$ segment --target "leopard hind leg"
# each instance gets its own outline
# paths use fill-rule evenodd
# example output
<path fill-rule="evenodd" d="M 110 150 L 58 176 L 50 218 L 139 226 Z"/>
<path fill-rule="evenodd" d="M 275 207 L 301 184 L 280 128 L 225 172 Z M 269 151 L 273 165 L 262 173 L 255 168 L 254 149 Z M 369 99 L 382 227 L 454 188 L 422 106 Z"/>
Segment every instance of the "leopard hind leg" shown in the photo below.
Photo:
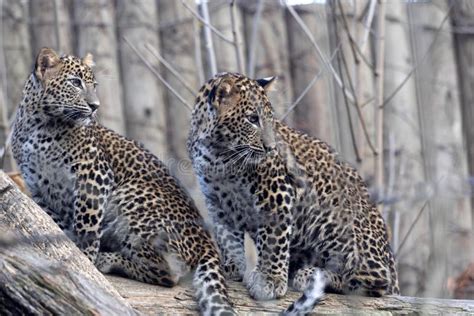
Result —
<path fill-rule="evenodd" d="M 179 277 L 177 277 L 169 267 L 165 259 L 159 256 L 150 259 L 140 258 L 139 259 L 127 256 L 119 252 L 99 252 L 96 262 L 96 266 L 103 274 L 113 274 L 136 280 L 141 282 L 168 287 L 172 287 L 177 284 Z"/>

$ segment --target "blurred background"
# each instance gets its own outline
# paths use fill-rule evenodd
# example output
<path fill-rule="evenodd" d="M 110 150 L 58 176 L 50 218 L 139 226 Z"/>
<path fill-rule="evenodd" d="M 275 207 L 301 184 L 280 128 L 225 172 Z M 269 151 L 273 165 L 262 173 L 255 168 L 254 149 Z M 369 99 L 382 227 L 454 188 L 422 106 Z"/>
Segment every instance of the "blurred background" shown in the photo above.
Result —
<path fill-rule="evenodd" d="M 316 1 L 242 0 L 0 0 L 0 144 L 5 144 L 24 83 L 33 67 L 35 56 L 41 47 L 51 47 L 62 53 L 83 56 L 89 51 L 94 54 L 101 101 L 99 121 L 118 132 L 140 141 L 161 158 L 189 191 L 205 215 L 205 207 L 185 149 L 193 100 L 200 86 L 215 73 L 225 71 L 240 72 L 254 78 L 276 75 L 279 79 L 276 90 L 270 96 L 277 116 L 289 125 L 328 142 L 361 172 L 390 227 L 390 236 L 398 265 L 402 294 L 412 296 L 474 298 L 474 266 L 469 264 L 474 261 L 472 192 L 474 165 L 474 0 L 320 0 Z M 7 150 L 2 160 L 2 169 L 11 172 L 17 170 Z"/>

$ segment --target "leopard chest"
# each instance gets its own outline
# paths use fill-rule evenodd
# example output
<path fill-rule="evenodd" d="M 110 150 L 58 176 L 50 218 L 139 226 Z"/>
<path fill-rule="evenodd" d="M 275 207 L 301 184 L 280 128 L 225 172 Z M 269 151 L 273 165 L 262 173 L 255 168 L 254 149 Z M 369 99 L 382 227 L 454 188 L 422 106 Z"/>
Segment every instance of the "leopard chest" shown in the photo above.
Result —
<path fill-rule="evenodd" d="M 73 157 L 71 149 L 62 142 L 57 140 L 58 133 L 44 129 L 31 129 L 28 136 L 22 143 L 17 146 L 21 153 L 21 160 L 19 163 L 21 171 L 34 200 L 49 212 L 54 213 L 52 218 L 61 219 L 63 225 L 67 227 L 71 217 L 74 199 L 75 183 L 75 177 L 73 165 L 77 159 Z"/>
<path fill-rule="evenodd" d="M 256 197 L 252 189 L 256 184 L 248 181 L 246 177 L 230 175 L 220 177 L 215 176 L 206 178 L 207 182 L 201 181 L 201 186 L 210 206 L 209 210 L 211 216 L 215 219 L 239 230 L 252 231 L 257 229 L 257 211 L 255 207 Z"/>

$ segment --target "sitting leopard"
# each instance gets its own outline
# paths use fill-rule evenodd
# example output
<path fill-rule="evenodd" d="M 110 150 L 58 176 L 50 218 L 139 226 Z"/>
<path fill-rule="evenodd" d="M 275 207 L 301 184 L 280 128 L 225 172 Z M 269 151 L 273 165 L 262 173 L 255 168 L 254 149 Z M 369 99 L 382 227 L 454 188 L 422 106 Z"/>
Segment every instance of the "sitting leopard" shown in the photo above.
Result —
<path fill-rule="evenodd" d="M 17 113 L 13 134 L 13 150 L 15 158 L 34 200 L 42 207 L 100 270 L 105 273 L 115 273 L 144 282 L 170 287 L 176 284 L 182 275 L 195 268 L 194 284 L 197 290 L 202 313 L 209 315 L 235 315 L 228 299 L 224 276 L 221 271 L 219 253 L 210 235 L 203 227 L 200 215 L 193 202 L 159 159 L 134 141 L 125 138 L 97 123 L 94 116 L 100 104 L 96 92 L 96 81 L 92 70 L 93 60 L 90 54 L 81 59 L 73 56 L 59 56 L 52 49 L 43 48 L 38 55 L 34 69 L 25 86 L 22 100 Z"/>
<path fill-rule="evenodd" d="M 202 87 L 196 100 L 188 142 L 188 150 L 200 182 L 213 223 L 216 239 L 222 254 L 225 273 L 232 279 L 242 280 L 246 267 L 244 252 L 244 232 L 248 232 L 256 244 L 258 261 L 256 268 L 245 278 L 249 292 L 254 299 L 265 300 L 282 297 L 286 292 L 289 278 L 296 290 L 304 290 L 309 286 L 315 272 L 322 277 L 326 291 L 342 293 L 360 293 L 373 296 L 399 293 L 395 264 L 384 221 L 377 209 L 370 201 L 367 187 L 355 170 L 342 160 L 338 154 L 325 143 L 295 130 L 275 118 L 266 93 L 274 79 L 253 80 L 237 73 L 224 73 L 217 75 Z M 303 301 L 310 296 L 304 295 L 290 310 L 298 306 L 312 309 L 313 305 Z M 314 304 L 321 296 L 313 296 Z"/>

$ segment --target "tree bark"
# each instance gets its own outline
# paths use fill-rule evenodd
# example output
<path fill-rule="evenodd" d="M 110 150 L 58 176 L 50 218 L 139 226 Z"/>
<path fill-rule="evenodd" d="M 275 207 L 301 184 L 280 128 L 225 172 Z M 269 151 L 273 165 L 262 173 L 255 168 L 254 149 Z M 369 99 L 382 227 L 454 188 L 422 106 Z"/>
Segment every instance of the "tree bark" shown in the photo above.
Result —
<path fill-rule="evenodd" d="M 0 82 L 0 168 L 8 172 L 12 171 L 16 168 L 15 165 L 11 150 L 6 148 L 7 139 L 11 129 L 9 122 L 7 107 L 7 103 L 5 95 L 4 96 L 3 82 Z M 0 79 L 3 74 L 4 69 L 0 69 Z M 0 54 L 1 57 L 1 51 Z"/>
<path fill-rule="evenodd" d="M 30 19 L 31 23 L 30 28 L 32 43 L 32 50 L 33 54 L 37 54 L 42 47 L 49 47 L 54 49 L 61 54 L 72 54 L 72 32 L 70 11 L 69 2 L 62 0 L 41 0 L 39 1 L 29 1 L 30 7 Z"/>
<path fill-rule="evenodd" d="M 460 92 L 462 121 L 465 140 L 467 156 L 469 174 L 471 175 L 470 183 L 474 183 L 474 145 L 474 108 L 474 61 L 471 54 L 474 50 L 474 35 L 471 30 L 474 28 L 474 6 L 472 1 L 468 0 L 451 0 L 453 7 L 451 17 L 454 34 L 454 43 L 457 62 L 457 70 Z M 472 225 L 474 228 L 474 208 L 471 213 L 471 219 Z M 471 205 L 474 205 L 474 196 L 471 200 Z"/>
<path fill-rule="evenodd" d="M 402 294 L 407 295 L 415 295 L 425 279 L 422 272 L 426 268 L 429 252 L 429 246 L 427 238 L 429 230 L 428 222 L 429 212 L 422 209 L 427 197 L 420 190 L 425 184 L 422 149 L 422 139 L 423 135 L 420 131 L 419 111 L 416 105 L 415 77 L 411 77 L 394 97 L 385 106 L 384 142 L 386 146 L 386 162 L 385 203 L 384 208 L 388 216 L 392 229 L 392 246 L 397 258 L 399 273 L 399 282 Z M 389 96 L 403 83 L 413 66 L 413 60 L 410 42 L 410 36 L 406 4 L 399 1 L 387 3 L 385 66 L 384 72 L 385 76 L 384 87 L 385 95 Z M 419 223 L 412 228 L 410 228 L 419 215 Z"/>
<path fill-rule="evenodd" d="M 328 294 L 320 304 L 316 306 L 312 315 L 322 315 L 326 314 L 335 315 L 395 315 L 420 314 L 424 315 L 437 314 L 441 315 L 446 314 L 468 314 L 474 312 L 474 301 L 462 300 L 425 299 L 418 298 L 393 296 L 381 298 L 375 298 L 356 296 Z M 194 293 L 189 279 L 170 289 L 141 283 L 132 280 L 111 276 L 106 277 L 127 300 L 135 308 L 144 315 L 154 315 L 163 313 L 169 315 L 198 315 L 198 308 L 194 298 Z M 256 301 L 251 298 L 242 283 L 227 281 L 230 299 L 239 315 L 275 315 L 287 308 L 291 303 L 302 294 L 290 290 L 283 299 L 268 301 Z"/>
<path fill-rule="evenodd" d="M 277 76 L 278 79 L 275 85 L 275 91 L 269 91 L 269 97 L 277 117 L 281 117 L 288 110 L 293 98 L 291 82 L 291 77 L 289 65 L 288 44 L 284 7 L 278 2 L 269 0 L 262 0 L 260 18 L 256 17 L 258 10 L 258 1 L 251 1 L 247 0 L 240 2 L 243 14 L 245 40 L 247 51 L 246 55 L 248 63 L 246 69 L 247 76 L 256 79 L 273 76 Z M 288 117 L 287 122 L 290 121 Z"/>
<path fill-rule="evenodd" d="M 23 194 L 6 174 L 0 171 L 0 313 L 4 315 L 33 314 L 55 314 L 60 315 L 83 314 L 87 315 L 108 314 L 115 314 L 134 315 L 135 311 L 121 298 L 117 292 L 97 269 L 67 237 L 47 214 L 31 200 Z"/>
<path fill-rule="evenodd" d="M 157 5 L 154 0 L 135 1 L 121 0 L 117 2 L 117 18 L 122 76 L 127 83 L 123 85 L 127 136 L 139 141 L 155 154 L 164 159 L 168 157 L 166 141 L 166 121 L 165 104 L 163 95 L 162 86 L 159 81 L 125 42 L 123 36 L 142 53 L 148 61 L 158 70 L 160 64 L 145 46 L 146 45 L 155 51 L 159 50 Z"/>
<path fill-rule="evenodd" d="M 301 100 L 295 107 L 293 111 L 293 122 L 294 126 L 312 136 L 317 137 L 337 147 L 338 132 L 336 116 L 333 81 L 330 73 L 326 73 L 324 64 L 306 35 L 293 17 L 287 12 L 286 19 L 288 33 L 289 53 L 293 92 L 294 92 L 293 102 L 300 96 L 317 74 L 319 76 Z M 317 4 L 295 6 L 294 8 L 313 35 L 316 41 L 325 55 L 330 57 L 331 53 L 330 40 L 328 34 L 328 16 L 325 4 Z"/>
<path fill-rule="evenodd" d="M 233 40 L 231 17 L 230 1 L 224 0 L 217 0 L 208 2 L 208 6 L 211 24 L 222 33 L 230 40 Z M 217 72 L 239 72 L 237 54 L 234 45 L 224 41 L 214 34 L 213 35 L 213 42 L 216 56 L 217 68 Z M 236 31 L 243 35 L 243 21 L 241 12 L 239 9 L 236 15 Z M 243 41 L 240 42 L 239 48 L 242 56 L 245 49 Z M 215 75 L 211 74 L 208 77 Z M 242 61 L 244 66 L 246 64 Z"/>
<path fill-rule="evenodd" d="M 195 51 L 200 46 L 195 44 L 194 17 L 183 5 L 180 1 L 159 1 L 158 6 L 160 25 L 161 51 L 163 57 L 172 68 L 178 72 L 180 79 L 168 68 L 162 67 L 164 75 L 168 83 L 177 90 L 190 106 L 193 106 L 199 87 L 205 82 L 199 82 L 196 64 Z M 171 159 L 168 160 L 168 165 L 173 173 L 185 186 L 201 211 L 206 209 L 203 196 L 197 183 L 189 158 L 186 146 L 189 130 L 191 114 L 191 110 L 178 100 L 176 96 L 167 90 L 166 97 L 167 120 L 170 127 L 167 132 L 167 140 Z M 196 5 L 194 0 L 186 0 L 187 5 L 196 11 Z M 182 79 L 192 91 L 187 90 L 181 81 Z"/>
<path fill-rule="evenodd" d="M 22 90 L 25 82 L 31 70 L 32 60 L 28 27 L 28 3 L 25 1 L 5 0 L 1 0 L 1 15 L 2 19 L 1 23 L 2 27 L 0 31 L 2 32 L 2 47 L 4 55 L 4 59 L 6 72 L 6 77 L 0 79 L 8 79 L 3 82 L 6 94 L 8 113 L 8 118 L 13 115 L 22 97 Z"/>
<path fill-rule="evenodd" d="M 117 56 L 117 45 L 116 36 L 114 2 L 106 0 L 84 0 L 82 1 L 74 1 L 74 23 L 77 36 L 76 40 L 76 51 L 79 56 L 85 56 L 88 52 L 94 54 L 94 60 L 97 66 L 95 70 L 97 80 L 99 84 L 98 89 L 101 105 L 99 112 L 99 120 L 106 126 L 121 134 L 125 134 L 125 125 L 124 112 L 122 100 L 122 89 L 119 68 L 119 62 Z"/>
<path fill-rule="evenodd" d="M 409 4 L 410 25 L 412 25 L 412 36 L 415 60 L 418 66 L 415 72 L 418 102 L 422 134 L 425 173 L 428 182 L 427 186 L 432 196 L 429 203 L 430 217 L 429 223 L 430 231 L 430 253 L 428 263 L 424 270 L 428 274 L 422 295 L 429 297 L 448 297 L 447 281 L 448 277 L 458 275 L 473 259 L 474 248 L 472 235 L 473 231 L 471 215 L 471 208 L 466 181 L 468 176 L 461 124 L 461 110 L 456 73 L 456 68 L 450 24 L 446 20 L 449 15 L 447 1 L 437 0 L 425 3 Z M 437 32 L 444 21 L 443 28 Z M 435 45 L 430 44 L 436 39 Z"/>
<path fill-rule="evenodd" d="M 15 184 L 0 170 L 0 253 L 0 313 L 4 315 L 35 314 L 72 315 L 76 314 L 93 315 L 133 315 L 137 313 L 130 305 L 143 315 L 170 314 L 199 314 L 192 285 L 192 275 L 188 276 L 173 288 L 160 287 L 113 276 L 104 277 L 80 251 L 63 233 L 50 217 L 31 200 L 19 191 Z M 315 310 L 316 313 L 390 315 L 419 314 L 468 314 L 474 312 L 474 301 L 431 299 L 423 299 L 408 297 L 395 297 L 373 298 L 357 296 L 348 296 L 328 294 Z M 237 311 L 242 314 L 253 313 L 275 314 L 281 311 L 302 294 L 290 290 L 283 299 L 264 302 L 258 302 L 251 299 L 242 283 L 228 281 L 230 297 Z"/>
<path fill-rule="evenodd" d="M 334 75 L 330 72 L 325 71 L 325 75 L 328 76 L 329 80 L 333 80 L 334 91 L 333 89 L 336 128 L 337 135 L 335 146 L 345 159 L 353 165 L 358 165 L 360 162 L 360 154 L 359 143 L 356 133 L 357 113 L 353 105 L 343 91 L 343 87 L 348 93 L 353 94 L 350 87 L 350 81 L 353 81 L 353 76 L 349 77 L 346 72 L 346 67 L 344 64 L 344 57 L 347 63 L 352 54 L 350 44 L 346 37 L 346 33 L 343 27 L 342 16 L 339 9 L 338 1 L 331 1 L 326 4 L 328 29 L 330 44 L 330 53 L 326 55 L 328 60 L 333 52 L 340 47 L 332 61 L 332 66 L 334 70 L 338 75 L 342 83 L 338 84 Z M 347 68 L 351 73 L 355 68 L 347 64 Z M 349 7 L 349 2 L 344 2 L 345 7 Z"/>

